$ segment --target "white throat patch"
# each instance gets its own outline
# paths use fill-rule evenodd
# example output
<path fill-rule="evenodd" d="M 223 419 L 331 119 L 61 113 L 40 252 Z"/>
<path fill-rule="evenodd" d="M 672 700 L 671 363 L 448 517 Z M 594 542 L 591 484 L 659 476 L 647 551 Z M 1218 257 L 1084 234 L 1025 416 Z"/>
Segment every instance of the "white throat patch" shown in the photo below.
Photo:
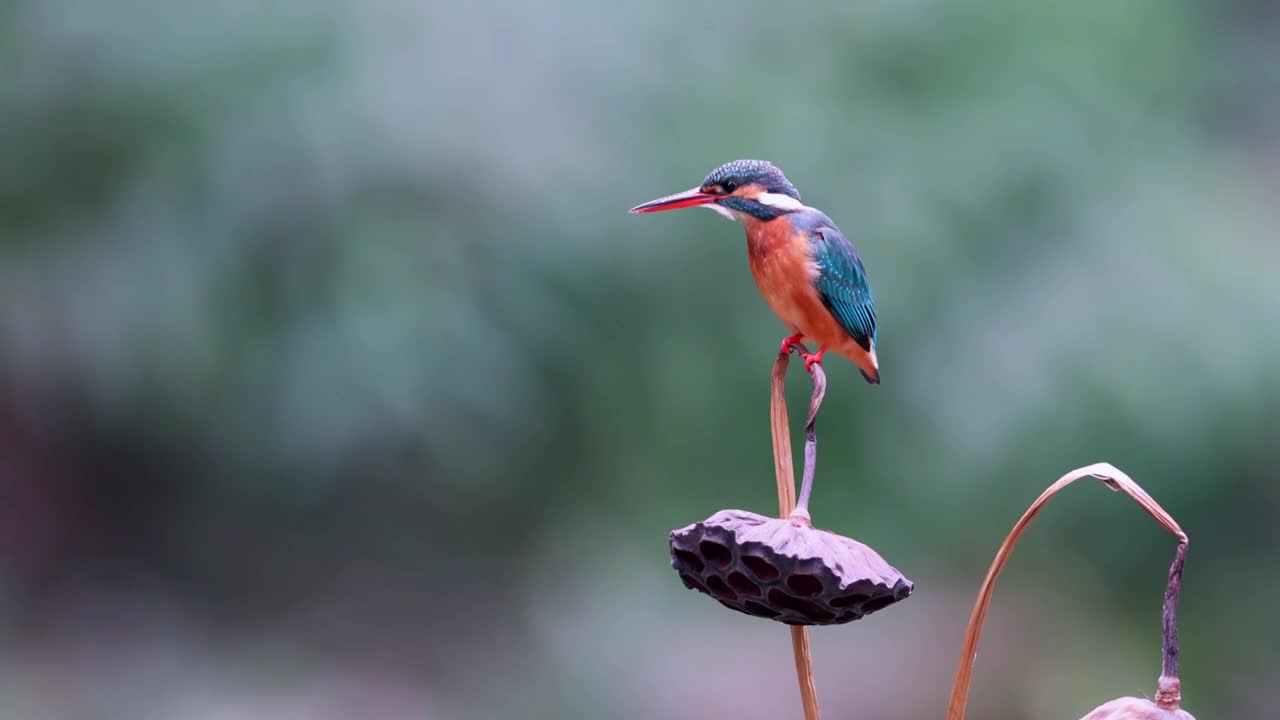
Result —
<path fill-rule="evenodd" d="M 700 206 L 711 210 L 732 221 L 738 219 L 733 212 L 727 208 L 723 207 L 716 203 L 711 203 Z"/>

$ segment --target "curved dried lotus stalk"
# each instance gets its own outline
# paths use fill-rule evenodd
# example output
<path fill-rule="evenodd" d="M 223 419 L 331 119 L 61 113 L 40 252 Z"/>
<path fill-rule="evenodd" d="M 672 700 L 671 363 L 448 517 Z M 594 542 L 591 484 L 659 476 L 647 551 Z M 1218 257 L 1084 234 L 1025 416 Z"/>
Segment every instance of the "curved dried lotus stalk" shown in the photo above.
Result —
<path fill-rule="evenodd" d="M 1081 720 L 1195 720 L 1180 708 L 1180 682 L 1177 676 L 1178 644 L 1176 619 L 1188 538 L 1174 519 L 1129 476 L 1108 463 L 1099 463 L 1071 471 L 1055 482 L 1036 499 L 1015 525 L 999 549 L 980 588 L 962 647 L 960 661 L 947 713 L 947 720 L 964 720 L 966 705 L 978 643 L 997 579 L 1022 534 L 1050 499 L 1063 488 L 1083 477 L 1096 477 L 1111 489 L 1125 492 L 1180 542 L 1170 571 L 1163 610 L 1163 661 L 1155 701 L 1127 697 L 1100 706 Z"/>

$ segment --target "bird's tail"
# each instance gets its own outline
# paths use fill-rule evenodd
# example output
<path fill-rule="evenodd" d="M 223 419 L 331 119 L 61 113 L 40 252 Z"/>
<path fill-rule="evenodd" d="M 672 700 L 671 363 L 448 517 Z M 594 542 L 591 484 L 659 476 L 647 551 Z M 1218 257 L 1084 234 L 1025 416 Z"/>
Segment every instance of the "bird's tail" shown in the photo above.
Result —
<path fill-rule="evenodd" d="M 880 376 L 875 346 L 872 344 L 869 350 L 864 351 L 861 347 L 855 347 L 856 351 L 851 358 L 867 382 L 874 385 L 880 384 Z"/>

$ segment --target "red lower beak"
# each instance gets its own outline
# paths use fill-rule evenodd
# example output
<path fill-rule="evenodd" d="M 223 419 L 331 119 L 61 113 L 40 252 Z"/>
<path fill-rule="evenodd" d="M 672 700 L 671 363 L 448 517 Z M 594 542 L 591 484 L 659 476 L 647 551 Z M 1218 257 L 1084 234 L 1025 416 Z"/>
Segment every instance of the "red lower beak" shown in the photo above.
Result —
<path fill-rule="evenodd" d="M 715 201 L 717 196 L 701 192 L 700 188 L 694 188 L 690 190 L 663 197 L 637 206 L 628 211 L 633 214 L 637 214 L 671 210 L 709 204 Z"/>

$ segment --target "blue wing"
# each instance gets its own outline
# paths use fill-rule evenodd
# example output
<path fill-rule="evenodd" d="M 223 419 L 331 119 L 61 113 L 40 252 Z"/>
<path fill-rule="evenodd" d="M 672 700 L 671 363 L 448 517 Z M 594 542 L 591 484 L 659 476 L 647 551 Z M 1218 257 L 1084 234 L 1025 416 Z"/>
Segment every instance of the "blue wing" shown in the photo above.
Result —
<path fill-rule="evenodd" d="M 813 230 L 811 237 L 819 273 L 816 285 L 821 300 L 842 326 L 864 350 L 870 350 L 876 338 L 876 312 L 865 269 L 853 245 L 835 228 L 829 225 L 822 225 Z"/>

